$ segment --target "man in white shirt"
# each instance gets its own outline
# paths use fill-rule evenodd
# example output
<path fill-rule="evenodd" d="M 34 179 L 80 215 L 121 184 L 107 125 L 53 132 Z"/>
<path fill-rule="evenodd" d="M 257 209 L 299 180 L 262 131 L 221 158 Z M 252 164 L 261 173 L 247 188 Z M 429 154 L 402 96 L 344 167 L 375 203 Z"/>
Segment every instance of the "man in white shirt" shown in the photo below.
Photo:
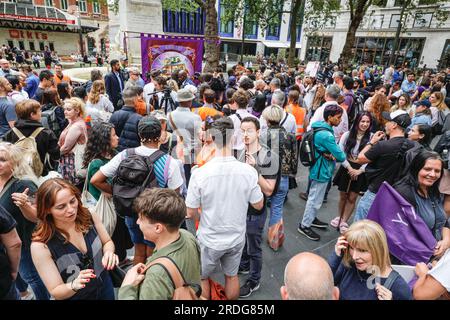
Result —
<path fill-rule="evenodd" d="M 281 90 L 277 90 L 272 94 L 271 105 L 277 105 L 282 108 L 284 113 L 280 124 L 287 132 L 295 135 L 297 130 L 297 126 L 295 117 L 291 114 L 284 111 L 283 107 L 285 98 L 285 94 Z M 266 131 L 268 126 L 266 121 L 263 116 L 260 118 L 261 132 L 262 136 Z"/>
<path fill-rule="evenodd" d="M 213 143 L 216 150 L 214 158 L 192 173 L 186 201 L 187 211 L 187 218 L 199 219 L 198 211 L 201 207 L 201 218 L 197 236 L 201 251 L 201 261 L 202 295 L 208 299 L 210 294 L 210 288 L 208 279 L 220 264 L 225 275 L 225 293 L 229 300 L 237 299 L 239 295 L 239 284 L 238 271 L 242 253 L 245 243 L 246 224 L 247 212 L 249 204 L 257 210 L 261 210 L 263 206 L 263 194 L 258 183 L 258 172 L 248 164 L 240 162 L 233 157 L 232 144 L 234 125 L 230 118 L 221 118 L 213 123 L 211 132 L 215 138 Z"/>
<path fill-rule="evenodd" d="M 232 99 L 234 102 L 230 106 L 233 114 L 233 110 L 236 112 L 229 117 L 232 121 L 234 125 L 234 132 L 233 149 L 237 154 L 245 148 L 240 127 L 242 119 L 248 117 L 252 117 L 257 118 L 247 111 L 249 100 L 249 96 L 244 90 L 240 89 L 233 94 Z"/>
<path fill-rule="evenodd" d="M 140 156 L 149 157 L 157 150 L 161 133 L 161 125 L 159 120 L 152 116 L 146 116 L 139 121 L 138 132 L 142 145 L 134 149 L 134 153 Z M 167 188 L 178 191 L 183 184 L 183 180 L 179 166 L 173 158 L 169 155 L 164 155 L 154 162 L 154 167 L 157 183 L 159 188 Z M 153 253 L 154 244 L 144 239 L 142 232 L 136 222 L 138 217 L 136 216 L 125 216 L 125 223 L 127 226 L 132 240 L 135 246 L 134 264 L 141 263 L 145 263 L 146 259 Z M 113 178 L 116 174 L 121 162 L 128 157 L 131 149 L 126 149 L 118 154 L 106 164 L 100 168 L 94 176 L 90 179 L 91 184 L 103 192 L 108 194 L 112 194 L 112 187 L 107 182 L 108 178 Z M 124 213 L 117 212 L 122 215 Z"/>
<path fill-rule="evenodd" d="M 144 98 L 147 105 L 151 104 L 150 103 L 150 100 L 152 96 L 151 94 L 155 91 L 155 78 L 160 75 L 160 71 L 158 70 L 152 70 L 150 73 L 150 75 L 151 81 L 144 86 L 143 91 Z"/>
<path fill-rule="evenodd" d="M 326 106 L 334 104 L 338 106 L 337 100 L 339 96 L 341 91 L 339 87 L 335 85 L 330 85 L 326 90 L 325 98 L 326 102 L 322 106 L 317 109 L 312 117 L 308 126 L 308 131 L 311 130 L 311 125 L 318 121 L 325 121 L 323 115 Z M 336 143 L 338 143 L 342 135 L 349 130 L 347 112 L 343 109 L 344 111 L 339 126 L 333 127 Z"/>

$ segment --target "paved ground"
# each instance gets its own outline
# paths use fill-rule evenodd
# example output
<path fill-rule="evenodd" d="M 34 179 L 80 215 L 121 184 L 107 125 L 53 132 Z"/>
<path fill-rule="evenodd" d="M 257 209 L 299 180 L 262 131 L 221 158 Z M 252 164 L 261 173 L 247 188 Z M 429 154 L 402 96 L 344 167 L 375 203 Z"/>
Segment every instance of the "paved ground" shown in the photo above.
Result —
<path fill-rule="evenodd" d="M 298 253 L 306 251 L 314 252 L 325 258 L 332 252 L 335 242 L 339 235 L 335 228 L 330 227 L 326 230 L 314 228 L 322 238 L 318 242 L 310 240 L 297 232 L 298 220 L 302 217 L 306 202 L 299 197 L 297 193 L 306 191 L 308 170 L 304 167 L 300 167 L 297 177 L 298 188 L 289 191 L 288 200 L 284 207 L 284 218 L 286 238 L 283 246 L 276 253 L 267 245 L 267 222 L 263 237 L 263 265 L 261 283 L 260 289 L 252 294 L 248 299 L 255 300 L 259 299 L 266 300 L 280 299 L 279 288 L 283 285 L 284 269 L 290 258 Z M 319 212 L 318 217 L 323 221 L 328 222 L 337 215 L 338 193 L 337 188 L 333 187 L 330 191 L 328 198 L 328 203 L 323 205 Z M 241 286 L 245 281 L 246 275 L 240 275 Z"/>

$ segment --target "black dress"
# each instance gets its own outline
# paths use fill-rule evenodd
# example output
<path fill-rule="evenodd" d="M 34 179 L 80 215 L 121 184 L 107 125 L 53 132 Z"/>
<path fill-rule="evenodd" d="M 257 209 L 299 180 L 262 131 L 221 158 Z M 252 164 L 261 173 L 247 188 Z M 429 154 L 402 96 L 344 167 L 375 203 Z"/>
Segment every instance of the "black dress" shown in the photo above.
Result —
<path fill-rule="evenodd" d="M 350 175 L 347 169 L 342 164 L 336 174 L 333 180 L 333 185 L 337 185 L 339 191 L 348 193 L 349 191 L 353 192 L 358 193 L 367 191 L 368 185 L 365 173 L 360 174 L 356 180 L 352 180 Z M 349 163 L 353 169 L 360 169 L 361 164 L 354 163 L 347 159 Z"/>

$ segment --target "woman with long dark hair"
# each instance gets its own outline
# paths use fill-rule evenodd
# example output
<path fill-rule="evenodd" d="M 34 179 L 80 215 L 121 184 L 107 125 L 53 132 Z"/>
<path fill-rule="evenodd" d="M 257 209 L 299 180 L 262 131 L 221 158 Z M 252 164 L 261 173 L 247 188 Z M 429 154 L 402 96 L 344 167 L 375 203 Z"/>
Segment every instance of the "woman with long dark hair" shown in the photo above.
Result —
<path fill-rule="evenodd" d="M 102 191 L 89 182 L 91 179 L 100 168 L 107 163 L 117 154 L 116 149 L 119 139 L 115 132 L 114 125 L 106 122 L 95 122 L 89 132 L 83 161 L 83 165 L 87 170 L 87 187 L 90 194 L 98 201 Z M 133 244 L 127 230 L 124 219 L 117 215 L 117 222 L 116 227 L 112 235 L 112 239 L 116 245 L 116 252 L 122 265 L 126 260 L 126 250 L 131 248 Z M 105 186 L 110 189 L 112 181 L 106 181 Z"/>
<path fill-rule="evenodd" d="M 54 113 L 55 115 L 56 121 L 48 121 L 48 125 L 50 129 L 54 132 L 58 139 L 62 131 L 66 128 L 69 123 L 64 114 L 63 103 L 60 98 L 56 89 L 52 88 L 44 90 L 42 97 L 41 110 L 42 112 L 49 111 L 46 113 Z"/>
<path fill-rule="evenodd" d="M 423 124 L 415 124 L 408 133 L 408 139 L 417 142 L 427 150 L 431 151 L 430 145 L 432 138 L 432 129 L 429 125 Z"/>
<path fill-rule="evenodd" d="M 439 186 L 443 170 L 443 162 L 438 153 L 430 151 L 421 151 L 412 161 L 407 175 L 392 186 L 415 208 L 415 212 L 421 217 L 432 233 L 438 242 L 435 248 L 434 255 L 436 258 L 440 258 L 450 246 L 450 230 L 444 208 L 444 195 L 439 192 Z"/>
<path fill-rule="evenodd" d="M 365 111 L 358 114 L 353 125 L 350 130 L 342 135 L 339 145 L 346 155 L 346 160 L 342 163 L 333 180 L 333 184 L 338 186 L 340 192 L 339 209 L 339 216 L 333 219 L 330 224 L 334 227 L 338 228 L 342 234 L 349 228 L 347 223 L 354 210 L 357 198 L 360 192 L 365 192 L 367 189 L 367 181 L 364 172 L 366 165 L 361 165 L 354 162 L 357 158 L 360 152 L 370 140 L 372 135 L 371 128 L 373 121 L 370 112 Z"/>
<path fill-rule="evenodd" d="M 63 102 L 66 99 L 70 99 L 72 96 L 72 88 L 69 83 L 65 82 L 60 82 L 62 83 L 57 84 L 57 90 L 60 97 Z"/>

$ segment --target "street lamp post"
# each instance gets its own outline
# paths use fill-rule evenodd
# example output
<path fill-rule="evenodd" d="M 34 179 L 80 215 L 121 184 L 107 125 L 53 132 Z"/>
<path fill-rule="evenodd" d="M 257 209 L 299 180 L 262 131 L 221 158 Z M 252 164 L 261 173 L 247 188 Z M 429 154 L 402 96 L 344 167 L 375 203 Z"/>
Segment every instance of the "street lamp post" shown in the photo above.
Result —
<path fill-rule="evenodd" d="M 83 58 L 85 53 L 84 50 L 84 46 L 82 34 L 81 21 L 81 16 L 80 11 L 79 2 L 78 0 L 76 1 L 77 11 L 78 25 L 79 29 L 79 33 L 80 49 L 81 55 Z"/>

